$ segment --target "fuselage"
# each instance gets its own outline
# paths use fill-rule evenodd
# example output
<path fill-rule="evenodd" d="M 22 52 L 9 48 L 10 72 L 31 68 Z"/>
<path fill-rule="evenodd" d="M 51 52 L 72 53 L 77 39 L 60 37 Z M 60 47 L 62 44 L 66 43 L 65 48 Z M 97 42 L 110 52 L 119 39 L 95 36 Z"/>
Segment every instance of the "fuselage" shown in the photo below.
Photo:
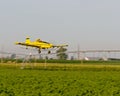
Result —
<path fill-rule="evenodd" d="M 32 42 L 26 42 L 27 45 L 30 46 L 36 47 L 42 49 L 46 49 L 54 47 L 53 46 L 53 44 L 47 42 L 41 41 L 36 41 Z"/>

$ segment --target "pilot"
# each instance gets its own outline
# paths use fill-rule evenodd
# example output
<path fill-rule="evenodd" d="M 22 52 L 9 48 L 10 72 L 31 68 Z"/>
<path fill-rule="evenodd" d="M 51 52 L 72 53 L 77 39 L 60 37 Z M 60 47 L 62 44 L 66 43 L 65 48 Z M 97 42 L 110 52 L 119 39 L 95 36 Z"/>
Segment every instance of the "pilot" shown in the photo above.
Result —
<path fill-rule="evenodd" d="M 38 39 L 35 41 L 39 42 L 42 40 Z"/>

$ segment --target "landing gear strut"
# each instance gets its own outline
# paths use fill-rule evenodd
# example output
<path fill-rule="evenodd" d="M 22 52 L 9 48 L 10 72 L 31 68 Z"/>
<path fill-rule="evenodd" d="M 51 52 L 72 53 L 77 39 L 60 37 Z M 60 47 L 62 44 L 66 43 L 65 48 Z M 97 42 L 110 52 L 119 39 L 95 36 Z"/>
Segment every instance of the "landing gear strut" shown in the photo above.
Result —
<path fill-rule="evenodd" d="M 39 55 L 41 52 L 41 50 L 38 50 Z M 48 53 L 49 54 L 52 52 L 49 50 Z"/>
<path fill-rule="evenodd" d="M 49 54 L 52 52 L 49 50 L 48 53 Z"/>
<path fill-rule="evenodd" d="M 41 52 L 41 50 L 38 50 L 39 55 Z"/>

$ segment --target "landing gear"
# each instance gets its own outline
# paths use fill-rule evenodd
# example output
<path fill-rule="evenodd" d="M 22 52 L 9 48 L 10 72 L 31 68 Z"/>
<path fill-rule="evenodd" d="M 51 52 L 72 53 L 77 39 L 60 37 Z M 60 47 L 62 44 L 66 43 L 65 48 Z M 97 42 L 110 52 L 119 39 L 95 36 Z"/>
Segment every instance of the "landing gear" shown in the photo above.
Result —
<path fill-rule="evenodd" d="M 38 50 L 39 55 L 41 52 L 41 50 Z"/>
<path fill-rule="evenodd" d="M 48 53 L 49 54 L 52 52 L 49 50 Z"/>
<path fill-rule="evenodd" d="M 41 52 L 41 50 L 38 50 L 39 55 Z M 48 53 L 49 54 L 52 52 L 49 50 Z"/>

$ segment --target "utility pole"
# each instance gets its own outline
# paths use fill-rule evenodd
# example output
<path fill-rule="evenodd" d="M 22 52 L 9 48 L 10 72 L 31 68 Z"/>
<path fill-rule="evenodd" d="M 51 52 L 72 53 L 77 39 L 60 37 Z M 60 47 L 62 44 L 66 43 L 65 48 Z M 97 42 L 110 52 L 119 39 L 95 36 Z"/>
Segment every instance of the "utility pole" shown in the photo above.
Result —
<path fill-rule="evenodd" d="M 83 59 L 81 54 L 81 58 L 80 56 L 81 52 L 80 54 L 80 48 L 78 44 L 78 53 L 77 51 L 78 56 L 78 60 L 82 61 L 81 62 L 82 65 L 83 63 Z"/>
<path fill-rule="evenodd" d="M 78 50 L 77 54 L 78 56 L 78 60 L 80 60 L 80 54 L 79 50 L 80 52 L 79 44 L 77 50 Z"/>
<path fill-rule="evenodd" d="M 3 56 L 4 46 L 2 44 L 1 51 L 1 63 L 3 63 Z"/>

